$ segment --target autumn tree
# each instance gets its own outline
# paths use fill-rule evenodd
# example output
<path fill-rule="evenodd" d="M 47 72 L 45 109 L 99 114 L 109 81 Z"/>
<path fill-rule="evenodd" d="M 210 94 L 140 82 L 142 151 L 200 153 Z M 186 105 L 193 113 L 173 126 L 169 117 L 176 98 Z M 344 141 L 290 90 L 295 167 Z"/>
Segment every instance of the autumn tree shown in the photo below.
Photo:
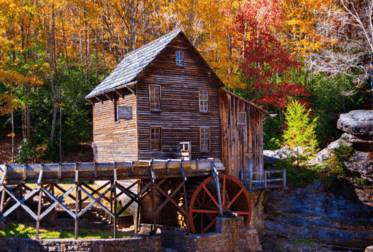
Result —
<path fill-rule="evenodd" d="M 235 47 L 241 51 L 242 59 L 240 66 L 242 80 L 246 85 L 247 91 L 250 92 L 249 98 L 253 101 L 260 104 L 269 104 L 280 108 L 284 108 L 288 102 L 290 97 L 309 96 L 306 88 L 293 82 L 291 74 L 291 70 L 298 71 L 299 63 L 295 60 L 295 55 L 290 53 L 280 42 L 275 34 L 283 27 L 281 0 L 263 0 L 265 1 L 248 2 L 244 3 L 240 6 L 239 13 L 236 15 L 234 24 L 232 28 Z"/>

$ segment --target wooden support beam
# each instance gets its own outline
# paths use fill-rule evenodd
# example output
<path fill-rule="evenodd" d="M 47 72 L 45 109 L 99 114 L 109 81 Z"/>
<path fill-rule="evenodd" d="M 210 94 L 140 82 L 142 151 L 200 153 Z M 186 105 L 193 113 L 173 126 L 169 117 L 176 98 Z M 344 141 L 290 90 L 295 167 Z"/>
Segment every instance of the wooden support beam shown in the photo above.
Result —
<path fill-rule="evenodd" d="M 67 207 L 63 204 L 63 200 L 78 186 L 74 185 L 71 188 L 66 191 L 63 195 L 58 198 L 50 193 L 46 188 L 42 187 L 41 188 L 41 189 L 44 193 L 49 195 L 49 197 L 51 197 L 54 202 L 54 203 L 49 206 L 41 215 L 39 218 L 40 220 L 44 218 L 49 212 L 57 206 L 57 204 L 61 206 L 72 218 L 76 219 L 76 214 L 75 214 Z"/>
<path fill-rule="evenodd" d="M 131 200 L 119 211 L 118 215 L 120 215 L 122 213 L 134 202 L 138 203 L 140 205 L 146 210 L 152 214 L 154 213 L 148 208 L 141 203 L 141 198 L 145 196 L 141 195 L 146 191 L 148 190 L 151 185 L 151 183 L 150 183 L 147 185 L 136 195 L 132 192 L 126 189 L 126 188 L 119 184 L 117 184 L 117 188 L 124 192 Z"/>
<path fill-rule="evenodd" d="M 152 187 L 152 195 L 151 193 L 152 206 L 153 222 L 153 228 L 154 234 L 152 235 L 156 235 L 156 229 L 157 231 L 156 222 L 155 205 L 155 200 L 154 196 L 155 197 L 154 193 L 155 185 L 154 181 L 155 180 L 151 181 Z"/>
<path fill-rule="evenodd" d="M 260 192 L 255 204 L 255 207 L 258 206 L 260 199 L 261 196 L 263 192 L 263 190 L 260 190 Z"/>
<path fill-rule="evenodd" d="M 65 190 L 57 184 L 55 184 L 56 189 L 57 188 L 64 193 L 66 193 L 66 190 Z M 72 194 L 66 195 L 75 201 L 76 199 L 77 198 L 72 195 L 70 195 Z"/>
<path fill-rule="evenodd" d="M 85 183 L 83 182 L 81 182 L 81 185 L 83 185 L 90 190 L 91 190 L 91 195 L 94 196 L 95 194 L 100 195 L 99 192 L 101 190 L 107 186 L 112 182 L 109 181 L 97 189 L 94 189 Z M 101 197 L 106 200 L 108 202 L 110 202 L 110 199 L 105 196 Z M 82 199 L 83 202 L 87 200 L 89 197 L 87 196 Z"/>
<path fill-rule="evenodd" d="M 272 187 L 265 197 L 262 204 L 264 206 L 267 201 L 272 193 L 273 191 Z"/>
<path fill-rule="evenodd" d="M 166 199 L 158 208 L 155 212 L 154 215 L 158 214 L 161 209 L 170 201 L 182 214 L 186 215 L 187 213 L 184 209 L 179 206 L 172 198 L 183 186 L 185 182 L 184 180 L 173 192 L 169 195 L 161 189 L 158 185 L 154 183 L 154 185 L 155 189 L 163 195 Z"/>
<path fill-rule="evenodd" d="M 112 191 L 114 187 L 114 186 L 112 183 L 111 186 L 103 193 L 97 198 L 95 198 L 88 192 L 82 187 L 80 189 L 93 200 L 86 208 L 79 213 L 79 218 L 85 213 L 96 203 L 105 211 L 112 217 L 114 217 L 114 214 L 102 204 L 99 200 L 110 191 Z"/>
<path fill-rule="evenodd" d="M 39 236 L 40 222 L 41 219 L 40 219 L 42 204 L 42 191 L 40 185 L 38 188 L 39 195 L 38 208 L 37 215 L 36 232 L 36 239 L 39 240 Z"/>
<path fill-rule="evenodd" d="M 187 235 L 191 234 L 190 233 L 189 221 L 188 204 L 187 195 L 185 182 L 184 181 L 183 186 L 184 194 L 183 194 L 185 209 L 186 214 L 185 216 L 187 227 Z"/>
<path fill-rule="evenodd" d="M 78 216 L 79 198 L 79 172 L 77 163 L 75 163 L 75 177 L 76 195 L 75 213 L 75 229 L 74 227 L 75 239 L 79 238 L 78 237 Z"/>

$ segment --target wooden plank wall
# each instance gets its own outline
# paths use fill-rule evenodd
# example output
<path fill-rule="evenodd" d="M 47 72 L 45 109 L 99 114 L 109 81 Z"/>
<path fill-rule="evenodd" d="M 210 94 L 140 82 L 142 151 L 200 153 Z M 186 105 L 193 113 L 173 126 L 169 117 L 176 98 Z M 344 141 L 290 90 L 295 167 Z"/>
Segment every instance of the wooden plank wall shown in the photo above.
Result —
<path fill-rule="evenodd" d="M 127 161 L 136 161 L 137 160 L 137 116 L 136 95 L 126 90 L 122 90 L 124 97 L 118 97 L 119 106 L 132 106 L 133 116 L 131 120 L 122 119 L 118 121 L 115 121 L 114 101 L 114 95 L 119 96 L 114 93 L 109 93 L 108 96 L 113 99 L 109 99 L 105 96 L 99 96 L 100 99 L 103 99 L 103 103 L 96 100 L 93 107 L 93 141 L 94 159 L 96 162 Z"/>
<path fill-rule="evenodd" d="M 139 159 L 147 159 L 157 157 L 166 157 L 170 156 L 170 148 L 174 154 L 177 150 L 177 141 L 192 141 L 192 158 L 207 157 L 221 158 L 220 120 L 219 117 L 219 85 L 218 81 L 208 70 L 204 64 L 185 39 L 180 34 L 170 43 L 138 77 L 137 89 L 138 123 L 138 137 Z M 161 112 L 150 112 L 149 98 L 149 85 L 161 85 Z M 162 133 L 161 143 L 162 145 L 162 151 L 150 151 L 150 127 L 161 127 Z M 200 126 L 205 126 L 210 127 L 211 143 L 210 152 L 200 153 Z M 208 89 L 209 97 L 209 113 L 203 113 L 199 112 L 199 88 L 204 88 Z M 176 51 L 182 51 L 184 58 L 184 66 L 177 66 L 175 63 Z"/>
<path fill-rule="evenodd" d="M 240 170 L 251 171 L 263 171 L 263 129 L 262 125 L 263 119 L 263 112 L 251 104 L 229 93 L 222 89 L 221 89 L 219 94 L 220 104 L 220 112 L 222 132 L 222 161 L 227 173 L 238 178 Z M 238 116 L 239 112 L 246 112 L 246 125 L 238 125 Z"/>

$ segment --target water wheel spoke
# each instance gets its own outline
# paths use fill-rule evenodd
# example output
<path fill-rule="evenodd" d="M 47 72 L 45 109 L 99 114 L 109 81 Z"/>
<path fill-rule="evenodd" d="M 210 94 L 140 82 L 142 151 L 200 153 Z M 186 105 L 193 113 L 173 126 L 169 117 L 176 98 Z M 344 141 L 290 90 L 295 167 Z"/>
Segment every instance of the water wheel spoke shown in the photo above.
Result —
<path fill-rule="evenodd" d="M 211 198 L 203 205 L 207 206 L 208 204 L 209 203 L 213 200 Z M 213 197 L 214 197 L 214 200 L 217 196 L 217 193 L 215 193 Z"/>
<path fill-rule="evenodd" d="M 202 204 L 197 197 L 196 200 L 200 207 L 201 205 L 202 207 Z"/>
<path fill-rule="evenodd" d="M 203 209 L 193 209 L 192 212 L 201 213 L 213 213 L 217 214 L 217 210 L 213 210 Z"/>
<path fill-rule="evenodd" d="M 212 222 L 213 218 L 209 215 L 211 214 L 206 213 L 206 215 Z"/>
<path fill-rule="evenodd" d="M 242 188 L 239 192 L 239 194 L 238 192 L 232 200 L 227 207 L 229 210 L 229 208 L 235 201 L 245 189 L 246 188 Z"/>
<path fill-rule="evenodd" d="M 214 221 L 209 222 L 211 223 L 204 228 L 206 229 L 203 229 L 201 233 L 205 233 L 214 223 L 215 225 L 216 220 L 216 216 L 213 220 Z"/>
<path fill-rule="evenodd" d="M 197 212 L 193 215 L 193 219 L 195 219 L 200 213 L 201 212 Z"/>
<path fill-rule="evenodd" d="M 215 199 L 211 194 L 209 190 L 208 190 L 204 184 L 202 184 L 202 186 L 206 192 L 215 204 L 217 207 L 218 208 L 219 208 L 219 204 L 218 203 Z"/>

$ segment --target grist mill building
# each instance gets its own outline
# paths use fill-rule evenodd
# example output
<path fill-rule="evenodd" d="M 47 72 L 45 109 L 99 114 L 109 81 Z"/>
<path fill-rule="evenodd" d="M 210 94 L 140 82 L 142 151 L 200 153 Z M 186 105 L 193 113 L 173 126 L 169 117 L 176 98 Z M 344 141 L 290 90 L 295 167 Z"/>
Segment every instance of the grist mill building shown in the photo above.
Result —
<path fill-rule="evenodd" d="M 158 158 L 174 158 L 183 156 L 190 159 L 211 158 L 217 158 L 221 160 L 226 169 L 226 173 L 238 178 L 240 170 L 262 171 L 263 167 L 262 148 L 263 150 L 262 127 L 263 115 L 268 112 L 225 90 L 222 82 L 181 30 L 177 29 L 161 37 L 126 55 L 111 74 L 90 93 L 86 97 L 93 105 L 93 141 L 94 157 L 96 162 L 126 161 L 148 160 Z"/>

